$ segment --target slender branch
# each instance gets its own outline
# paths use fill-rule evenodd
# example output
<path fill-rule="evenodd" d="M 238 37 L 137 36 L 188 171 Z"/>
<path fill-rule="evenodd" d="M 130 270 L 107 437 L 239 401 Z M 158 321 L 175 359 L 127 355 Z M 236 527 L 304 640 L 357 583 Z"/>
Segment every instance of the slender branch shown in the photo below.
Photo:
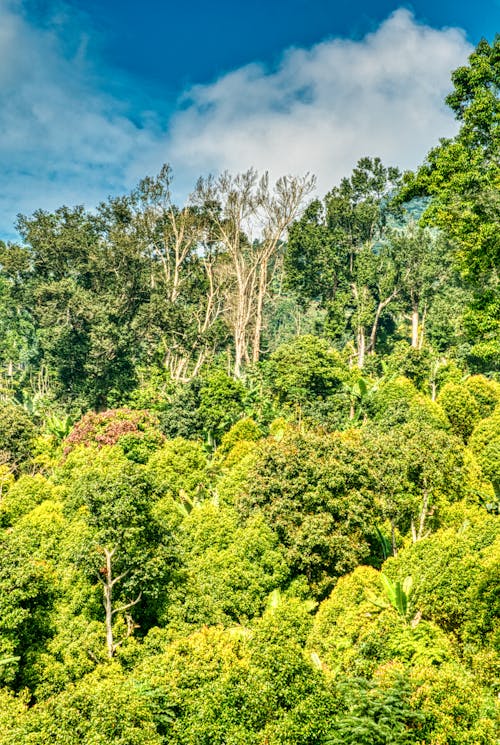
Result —
<path fill-rule="evenodd" d="M 118 613 L 120 613 L 136 605 L 140 602 L 142 595 L 142 591 L 141 591 L 135 600 L 132 601 L 118 608 L 112 610 L 112 615 L 114 615 Z"/>

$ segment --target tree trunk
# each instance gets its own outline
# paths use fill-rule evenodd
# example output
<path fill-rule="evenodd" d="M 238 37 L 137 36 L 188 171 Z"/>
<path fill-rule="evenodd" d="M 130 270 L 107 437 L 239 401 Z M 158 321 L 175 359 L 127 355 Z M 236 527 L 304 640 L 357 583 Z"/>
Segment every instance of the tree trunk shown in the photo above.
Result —
<path fill-rule="evenodd" d="M 412 542 L 415 543 L 421 540 L 424 536 L 425 522 L 428 515 L 429 505 L 429 494 L 427 489 L 424 489 L 422 504 L 419 516 L 419 520 L 418 531 L 417 531 L 413 517 L 411 520 L 411 526 Z"/>
<path fill-rule="evenodd" d="M 113 618 L 116 614 L 121 613 L 138 604 L 142 595 L 142 591 L 136 599 L 118 608 L 113 608 L 113 587 L 125 577 L 128 573 L 127 571 L 114 578 L 113 575 L 112 559 L 116 552 L 116 548 L 110 550 L 106 548 L 103 549 L 106 561 L 106 565 L 102 572 L 98 575 L 99 579 L 103 586 L 103 603 L 105 610 L 106 643 L 108 658 L 113 658 L 116 651 L 123 641 L 131 635 L 136 627 L 131 617 L 127 617 L 127 631 L 126 636 L 116 643 L 113 633 Z"/>
<path fill-rule="evenodd" d="M 234 377 L 238 378 L 241 377 L 243 363 L 245 359 L 245 354 L 246 342 L 244 329 L 239 326 L 235 326 L 234 333 L 235 357 L 233 371 Z"/>
<path fill-rule="evenodd" d="M 377 308 L 370 336 L 368 347 L 368 352 L 373 354 L 375 351 L 376 339 L 381 316 L 384 309 L 395 299 L 398 294 L 398 290 L 396 289 L 387 297 L 383 300 L 379 302 Z"/>
<path fill-rule="evenodd" d="M 427 517 L 428 511 L 428 505 L 429 499 L 427 490 L 428 489 L 424 490 L 424 495 L 420 515 L 419 523 L 419 527 L 417 535 L 417 540 L 421 540 L 424 536 L 424 532 L 425 522 Z"/>
<path fill-rule="evenodd" d="M 113 613 L 112 606 L 112 591 L 114 583 L 112 576 L 112 558 L 115 552 L 114 550 L 110 551 L 105 548 L 104 550 L 106 562 L 105 578 L 103 582 L 103 588 L 105 615 L 106 638 L 106 642 L 108 657 L 111 658 L 114 656 L 115 648 L 112 626 Z"/>
<path fill-rule="evenodd" d="M 425 306 L 422 315 L 422 319 L 420 325 L 418 339 L 418 349 L 420 350 L 423 348 L 425 332 L 425 326 L 427 311 L 427 306 Z"/>
<path fill-rule="evenodd" d="M 414 543 L 414 545 L 417 541 L 417 535 L 414 520 L 412 516 L 410 525 L 412 538 L 412 543 Z"/>
<path fill-rule="evenodd" d="M 267 172 L 260 180 L 254 168 L 244 173 L 232 176 L 225 172 L 216 179 L 201 179 L 198 183 L 194 201 L 206 208 L 212 223 L 212 238 L 224 246 L 229 259 L 228 266 L 233 292 L 229 297 L 228 308 L 229 323 L 233 333 L 235 357 L 233 371 L 235 377 L 241 376 L 244 362 L 250 362 L 249 350 L 254 361 L 259 361 L 263 307 L 268 279 L 267 272 L 269 263 L 276 251 L 280 241 L 290 223 L 295 219 L 305 197 L 314 187 L 315 180 L 307 175 L 303 178 L 287 177 L 278 180 L 270 192 Z M 262 241 L 252 241 L 252 233 L 259 223 Z M 219 207 L 214 211 L 215 203 Z"/>
<path fill-rule="evenodd" d="M 375 352 L 376 339 L 378 330 L 378 326 L 382 309 L 382 305 L 383 304 L 379 303 L 376 313 L 375 318 L 373 323 L 369 340 L 368 351 L 370 354 L 374 354 Z"/>
<path fill-rule="evenodd" d="M 419 348 L 419 313 L 418 306 L 414 306 L 412 312 L 411 321 L 412 319 L 412 340 L 411 344 L 412 348 L 417 349 Z"/>
<path fill-rule="evenodd" d="M 252 361 L 255 363 L 259 361 L 260 357 L 260 351 L 262 330 L 263 318 L 263 309 L 264 299 L 267 288 L 267 277 L 268 263 L 266 259 L 263 259 L 260 266 L 258 288 L 256 303 L 254 333 L 252 355 Z"/>
<path fill-rule="evenodd" d="M 362 326 L 358 328 L 357 339 L 358 344 L 357 345 L 358 349 L 357 350 L 357 365 L 360 370 L 364 367 L 365 354 L 366 350 L 366 341 L 365 330 Z"/>

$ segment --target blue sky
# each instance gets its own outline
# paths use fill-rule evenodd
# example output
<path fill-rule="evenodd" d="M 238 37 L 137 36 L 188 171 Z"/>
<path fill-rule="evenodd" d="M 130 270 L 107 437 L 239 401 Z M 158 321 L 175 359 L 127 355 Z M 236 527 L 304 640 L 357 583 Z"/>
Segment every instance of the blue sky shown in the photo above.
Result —
<path fill-rule="evenodd" d="M 364 155 L 379 155 L 385 161 L 408 169 L 416 166 L 439 137 L 453 135 L 456 125 L 442 101 L 450 86 L 450 71 L 464 62 L 481 35 L 491 40 L 500 25 L 500 0 L 465 2 L 419 2 L 408 6 L 386 1 L 373 2 L 320 0 L 172 3 L 155 0 L 0 0 L 0 235 L 11 236 L 16 213 L 79 203 L 92 207 L 107 196 L 127 191 L 143 176 L 157 172 L 164 161 L 173 164 L 177 198 L 185 198 L 198 175 L 225 169 L 241 170 L 253 165 L 274 175 L 311 171 L 317 174 L 320 193 L 331 187 Z"/>
<path fill-rule="evenodd" d="M 219 0 L 215 2 L 164 2 L 153 0 L 72 0 L 71 5 L 87 15 L 102 35 L 102 50 L 108 63 L 172 92 L 193 83 L 207 82 L 222 73 L 256 60 L 272 62 L 289 46 L 309 46 L 329 37 L 362 38 L 368 31 L 374 31 L 398 6 L 411 9 L 419 20 L 436 28 L 455 26 L 465 29 L 469 40 L 475 44 L 483 36 L 492 37 L 498 27 L 500 4 L 494 0 L 474 2 L 446 0 L 425 0 L 415 3 L 396 3 L 392 0 L 266 0 L 240 2 L 233 0 Z"/>

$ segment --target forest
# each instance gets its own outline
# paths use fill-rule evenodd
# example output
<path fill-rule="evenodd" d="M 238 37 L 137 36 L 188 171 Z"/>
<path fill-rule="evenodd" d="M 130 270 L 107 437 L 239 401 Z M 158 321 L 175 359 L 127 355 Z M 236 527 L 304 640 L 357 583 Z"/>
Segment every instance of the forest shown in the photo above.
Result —
<path fill-rule="evenodd" d="M 373 156 L 365 157 L 324 196 L 318 196 L 313 175 L 284 176 L 275 181 L 255 171 L 200 177 L 186 203 L 176 205 L 171 167 L 91 209 L 71 205 L 18 217 L 19 242 L 0 245 L 0 745 L 497 745 L 499 741 L 500 635 L 500 39 L 481 41 L 465 65 L 452 72 L 452 91 L 446 101 L 459 122 L 455 138 L 440 139 L 417 170 L 405 173 Z"/>

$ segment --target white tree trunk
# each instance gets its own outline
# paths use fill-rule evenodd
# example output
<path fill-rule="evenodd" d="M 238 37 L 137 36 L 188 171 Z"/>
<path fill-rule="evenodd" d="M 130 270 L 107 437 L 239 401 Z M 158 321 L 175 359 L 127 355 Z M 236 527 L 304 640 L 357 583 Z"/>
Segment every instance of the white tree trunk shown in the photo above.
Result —
<path fill-rule="evenodd" d="M 411 346 L 415 349 L 419 349 L 419 312 L 418 307 L 414 307 L 412 311 L 411 322 L 412 320 L 412 339 Z"/>
<path fill-rule="evenodd" d="M 103 586 L 103 602 L 105 610 L 106 645 L 108 656 L 111 660 L 119 646 L 123 643 L 124 639 L 129 637 L 133 632 L 135 625 L 130 617 L 127 617 L 127 633 L 125 637 L 116 643 L 113 632 L 113 619 L 116 614 L 121 613 L 136 605 L 140 600 L 142 595 L 142 591 L 136 599 L 118 608 L 113 608 L 113 587 L 125 577 L 128 572 L 125 572 L 120 575 L 113 577 L 112 559 L 116 552 L 116 548 L 111 550 L 105 548 L 103 549 L 106 561 L 106 565 L 102 573 L 98 575 L 99 579 Z"/>
<path fill-rule="evenodd" d="M 364 365 L 366 349 L 366 340 L 365 331 L 364 327 L 359 327 L 357 335 L 357 365 L 359 369 L 363 369 Z"/>

